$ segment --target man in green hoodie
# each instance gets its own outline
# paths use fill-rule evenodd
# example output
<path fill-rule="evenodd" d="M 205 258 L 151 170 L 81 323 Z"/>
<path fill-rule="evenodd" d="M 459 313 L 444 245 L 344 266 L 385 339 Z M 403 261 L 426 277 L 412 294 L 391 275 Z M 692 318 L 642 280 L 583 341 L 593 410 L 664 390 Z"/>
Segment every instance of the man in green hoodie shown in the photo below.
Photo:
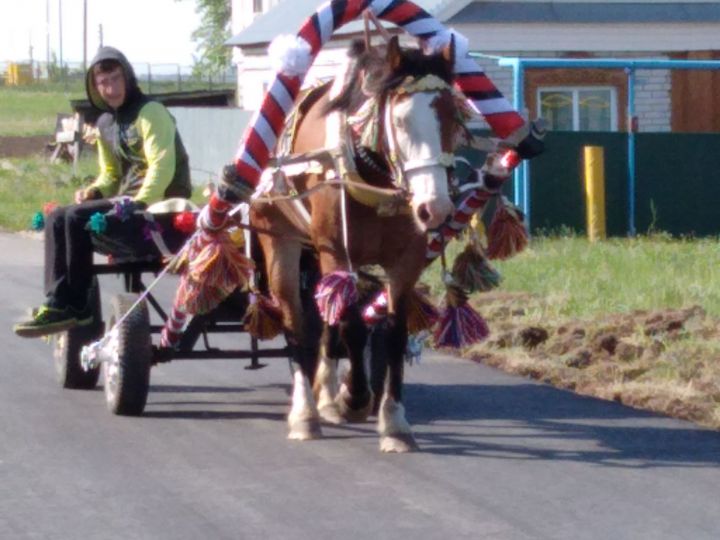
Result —
<path fill-rule="evenodd" d="M 48 216 L 45 226 L 45 303 L 35 311 L 31 318 L 15 325 L 14 332 L 21 337 L 36 337 L 65 331 L 73 327 L 94 323 L 89 300 L 92 278 L 93 244 L 89 222 L 92 215 L 99 213 L 107 216 L 108 223 L 125 238 L 134 236 L 140 242 L 148 242 L 143 236 L 143 227 L 147 225 L 141 214 L 135 214 L 132 210 L 143 210 L 152 204 L 171 197 L 189 198 L 192 193 L 187 155 L 172 117 L 163 105 L 146 97 L 139 88 L 132 66 L 121 52 L 111 47 L 101 47 L 86 73 L 86 91 L 91 104 L 102 112 L 96 124 L 99 134 L 97 143 L 100 173 L 90 186 L 75 193 L 75 204 L 58 208 Z"/>

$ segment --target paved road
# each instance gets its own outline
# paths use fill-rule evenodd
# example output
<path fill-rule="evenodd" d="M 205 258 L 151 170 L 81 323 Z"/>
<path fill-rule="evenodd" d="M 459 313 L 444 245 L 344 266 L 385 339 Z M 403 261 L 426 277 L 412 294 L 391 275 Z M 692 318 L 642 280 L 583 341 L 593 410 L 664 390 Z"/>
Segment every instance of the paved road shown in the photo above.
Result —
<path fill-rule="evenodd" d="M 0 314 L 0 348 L 3 352 L 0 381 L 0 538 L 5 539 L 333 539 L 633 539 L 720 539 L 720 435 L 689 424 L 574 395 L 469 362 L 437 355 L 407 369 L 407 408 L 423 452 L 407 455 L 381 455 L 372 423 L 325 429 L 325 440 L 302 443 L 287 441 L 284 419 L 288 397 L 289 368 L 284 360 L 274 360 L 262 371 L 246 371 L 242 362 L 218 361 L 173 362 L 153 369 L 149 402 L 143 418 L 112 417 L 104 407 L 102 391 L 64 391 L 55 384 L 49 344 L 14 337 L 9 326 L 39 299 L 41 243 L 34 239 L 0 233 L 0 280 L 5 308 Z M 103 278 L 104 292 L 118 286 L 115 277 Z"/>

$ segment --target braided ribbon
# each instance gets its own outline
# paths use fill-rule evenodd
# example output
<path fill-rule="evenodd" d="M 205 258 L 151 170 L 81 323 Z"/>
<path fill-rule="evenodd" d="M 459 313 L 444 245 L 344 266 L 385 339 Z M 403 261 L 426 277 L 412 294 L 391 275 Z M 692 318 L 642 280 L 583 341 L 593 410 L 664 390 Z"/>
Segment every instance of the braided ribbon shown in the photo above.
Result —
<path fill-rule="evenodd" d="M 262 171 L 266 167 L 288 115 L 293 108 L 305 75 L 302 71 L 305 65 L 309 66 L 320 50 L 338 28 L 357 18 L 367 9 L 380 19 L 397 25 L 434 48 L 449 42 L 453 34 L 424 10 L 409 0 L 331 0 L 323 5 L 304 22 L 296 37 L 296 44 L 307 51 L 309 57 L 307 62 L 286 63 L 277 73 L 265 95 L 261 106 L 252 119 L 242 138 L 234 163 L 236 175 L 225 181 L 225 190 L 231 193 L 256 188 Z M 489 79 L 474 59 L 468 55 L 468 51 L 457 48 L 455 63 L 455 85 L 469 100 L 474 109 L 480 112 L 495 133 L 504 139 L 525 125 L 525 121 Z M 214 195 L 210 202 L 212 209 L 221 213 L 227 205 L 220 195 Z M 457 42 L 467 43 L 459 35 Z"/>

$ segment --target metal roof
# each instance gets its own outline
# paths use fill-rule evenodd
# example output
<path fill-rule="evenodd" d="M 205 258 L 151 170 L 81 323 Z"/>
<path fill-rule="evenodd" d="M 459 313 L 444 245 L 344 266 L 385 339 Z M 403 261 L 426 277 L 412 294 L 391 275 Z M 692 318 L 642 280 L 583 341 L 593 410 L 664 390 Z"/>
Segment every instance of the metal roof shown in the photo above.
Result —
<path fill-rule="evenodd" d="M 226 41 L 226 45 L 245 47 L 267 45 L 278 35 L 296 33 L 307 18 L 313 15 L 318 7 L 328 0 L 284 0 L 269 11 L 259 16 L 246 28 Z M 435 15 L 443 5 L 447 4 L 449 0 L 413 0 L 414 3 L 426 10 L 430 14 Z M 361 21 L 352 21 L 339 29 L 338 34 L 347 34 L 360 32 L 364 29 Z"/>
<path fill-rule="evenodd" d="M 446 24 L 513 23 L 681 23 L 720 22 L 720 2 L 669 2 L 665 3 L 615 2 L 496 2 L 474 1 L 446 20 Z"/>

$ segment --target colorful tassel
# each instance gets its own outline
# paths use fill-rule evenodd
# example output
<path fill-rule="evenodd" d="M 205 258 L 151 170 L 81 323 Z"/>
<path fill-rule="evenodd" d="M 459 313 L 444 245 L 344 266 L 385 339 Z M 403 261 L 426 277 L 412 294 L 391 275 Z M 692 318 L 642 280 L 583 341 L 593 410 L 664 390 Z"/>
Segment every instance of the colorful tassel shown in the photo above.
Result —
<path fill-rule="evenodd" d="M 362 310 L 362 317 L 366 325 L 372 326 L 387 316 L 388 301 L 387 292 L 383 290 L 375 296 L 375 298 Z"/>
<path fill-rule="evenodd" d="M 121 197 L 113 202 L 113 208 L 107 213 L 110 215 L 115 216 L 122 222 L 127 222 L 134 213 L 136 209 L 136 206 L 133 200 L 129 197 Z"/>
<path fill-rule="evenodd" d="M 211 235 L 199 234 L 191 240 L 185 257 L 184 271 L 181 277 L 175 300 L 175 307 L 191 314 L 203 314 L 213 309 L 238 287 L 246 287 L 254 269 L 254 263 L 243 254 L 234 244 L 225 230 Z"/>
<path fill-rule="evenodd" d="M 456 285 L 450 284 L 447 289 L 445 312 L 434 332 L 435 346 L 440 347 L 459 348 L 479 342 L 486 338 L 489 334 L 489 329 L 486 321 L 467 303 L 467 295 Z"/>
<path fill-rule="evenodd" d="M 173 227 L 178 231 L 185 234 L 190 235 L 195 231 L 196 227 L 196 215 L 192 212 L 188 211 L 184 211 L 177 214 L 173 217 Z"/>
<path fill-rule="evenodd" d="M 332 326 L 338 323 L 349 306 L 358 301 L 357 280 L 355 274 L 343 271 L 336 271 L 322 277 L 316 288 L 315 298 L 323 321 Z"/>
<path fill-rule="evenodd" d="M 59 206 L 57 202 L 53 201 L 48 201 L 50 202 L 46 202 L 43 206 L 42 212 L 45 217 L 49 216 L 49 214 L 53 212 Z"/>
<path fill-rule="evenodd" d="M 45 221 L 44 217 L 42 212 L 36 212 L 33 216 L 31 220 L 31 226 L 30 224 L 32 230 L 39 231 L 44 229 Z"/>
<path fill-rule="evenodd" d="M 283 330 L 283 316 L 278 302 L 274 299 L 272 299 L 258 293 L 251 293 L 249 296 L 250 303 L 247 309 L 244 319 L 244 324 L 247 332 L 252 336 L 261 340 L 267 340 L 272 339 L 280 334 Z"/>
<path fill-rule="evenodd" d="M 143 229 L 143 238 L 148 241 L 153 241 L 154 233 L 162 234 L 163 230 L 160 224 L 152 220 L 153 221 L 148 221 L 144 224 Z"/>
<path fill-rule="evenodd" d="M 105 214 L 101 212 L 97 212 L 92 214 L 86 227 L 93 232 L 97 234 L 103 234 L 107 229 L 107 222 Z"/>
<path fill-rule="evenodd" d="M 482 249 L 476 242 L 470 241 L 462 252 L 458 255 L 453 264 L 452 270 L 453 280 L 463 289 L 469 292 L 488 291 L 498 287 L 501 281 L 501 277 L 497 270 L 492 266 L 486 256 L 483 254 Z"/>
<path fill-rule="evenodd" d="M 409 334 L 419 334 L 432 328 L 440 319 L 440 313 L 437 308 L 433 305 L 424 292 L 422 292 L 419 288 L 415 288 L 409 297 L 407 305 L 407 326 Z"/>
<path fill-rule="evenodd" d="M 528 245 L 528 237 L 524 222 L 524 217 L 522 211 L 511 203 L 505 197 L 501 197 L 488 231 L 489 240 L 487 254 L 490 259 L 499 259 L 503 260 L 511 257 L 522 251 Z"/>

